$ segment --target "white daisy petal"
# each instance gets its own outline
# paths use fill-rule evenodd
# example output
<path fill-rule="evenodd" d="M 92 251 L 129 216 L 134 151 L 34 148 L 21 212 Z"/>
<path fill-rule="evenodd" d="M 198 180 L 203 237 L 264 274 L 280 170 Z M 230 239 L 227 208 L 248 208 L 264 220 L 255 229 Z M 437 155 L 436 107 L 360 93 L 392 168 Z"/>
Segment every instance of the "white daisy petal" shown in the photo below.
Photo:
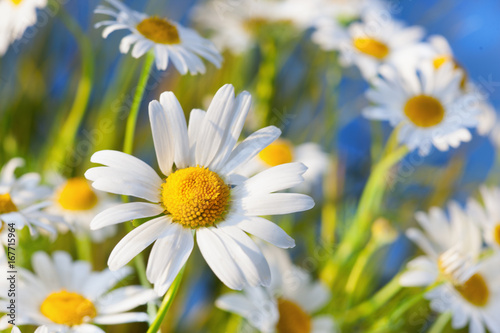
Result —
<path fill-rule="evenodd" d="M 168 124 L 167 114 L 162 105 L 157 101 L 155 100 L 149 103 L 149 115 L 155 150 L 159 166 L 163 174 L 167 176 L 171 173 L 175 155 L 174 140 L 174 136 L 172 133 Z"/>
<path fill-rule="evenodd" d="M 97 305 L 100 315 L 111 314 L 128 311 L 155 299 L 158 297 L 153 290 L 145 288 L 141 286 L 127 286 L 112 291 L 106 294 L 106 297 L 99 301 Z"/>
<path fill-rule="evenodd" d="M 164 208 L 160 205 L 140 202 L 136 202 L 132 203 L 128 203 L 117 205 L 107 209 L 96 215 L 92 221 L 90 226 L 92 230 L 103 228 L 103 227 L 131 220 L 155 216 L 164 212 Z"/>
<path fill-rule="evenodd" d="M 236 225 L 244 231 L 270 243 L 280 248 L 291 248 L 295 246 L 295 241 L 280 227 L 274 223 L 266 219 L 259 217 L 241 217 L 241 221 Z"/>
<path fill-rule="evenodd" d="M 145 313 L 139 312 L 129 312 L 125 313 L 97 316 L 92 320 L 97 324 L 106 325 L 110 325 L 126 323 L 137 322 L 146 322 L 149 320 L 149 316 Z"/>
<path fill-rule="evenodd" d="M 236 202 L 237 208 L 243 213 L 248 216 L 271 215 L 277 215 L 286 214 L 308 210 L 314 207 L 314 202 L 312 198 L 306 195 L 293 193 L 273 193 L 264 195 L 248 197 L 242 199 Z"/>

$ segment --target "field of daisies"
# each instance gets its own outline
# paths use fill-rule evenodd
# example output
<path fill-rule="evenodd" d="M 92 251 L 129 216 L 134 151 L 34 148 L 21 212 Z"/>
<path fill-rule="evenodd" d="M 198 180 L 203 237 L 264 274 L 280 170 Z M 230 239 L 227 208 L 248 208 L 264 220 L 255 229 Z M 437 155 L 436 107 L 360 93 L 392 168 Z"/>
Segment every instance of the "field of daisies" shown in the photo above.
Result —
<path fill-rule="evenodd" d="M 224 333 L 445 332 L 500 333 L 500 139 L 498 54 L 499 2 L 363 0 L 191 0 L 187 1 L 63 0 L 0 0 L 0 331 L 18 333 Z"/>

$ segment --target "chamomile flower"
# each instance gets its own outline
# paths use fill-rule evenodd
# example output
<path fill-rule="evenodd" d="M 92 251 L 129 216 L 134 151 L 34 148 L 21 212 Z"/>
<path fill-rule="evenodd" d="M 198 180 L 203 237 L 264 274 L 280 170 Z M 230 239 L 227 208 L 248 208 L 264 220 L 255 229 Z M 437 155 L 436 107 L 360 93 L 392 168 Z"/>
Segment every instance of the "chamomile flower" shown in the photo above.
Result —
<path fill-rule="evenodd" d="M 4 165 L 0 172 L 0 217 L 2 241 L 6 243 L 7 224 L 15 224 L 15 228 L 20 230 L 26 226 L 29 228 L 31 234 L 37 234 L 40 229 L 56 235 L 57 231 L 53 223 L 63 223 L 62 219 L 58 217 L 43 211 L 51 202 L 47 201 L 52 192 L 49 187 L 40 185 L 41 176 L 36 173 L 28 173 L 23 175 L 19 178 L 15 178 L 15 170 L 24 165 L 24 161 L 20 158 L 14 158 Z"/>
<path fill-rule="evenodd" d="M 446 282 L 434 288 L 426 294 L 426 298 L 430 301 L 430 305 L 433 310 L 441 313 L 450 312 L 452 316 L 451 326 L 455 329 L 461 329 L 469 325 L 469 333 L 485 333 L 487 330 L 492 333 L 500 333 L 500 327 L 500 292 L 500 252 L 479 262 L 474 270 L 469 275 L 468 279 L 464 282 L 454 281 Z"/>
<path fill-rule="evenodd" d="M 216 302 L 216 306 L 224 310 L 236 313 L 247 319 L 252 326 L 266 333 L 330 333 L 335 332 L 335 325 L 332 317 L 327 315 L 313 315 L 330 301 L 329 289 L 320 282 L 314 282 L 306 272 L 292 264 L 286 252 L 276 248 L 272 249 L 264 245 L 263 250 L 272 268 L 272 284 L 266 289 L 258 287 L 245 289 L 243 293 L 231 293 L 221 296 Z"/>
<path fill-rule="evenodd" d="M 103 38 L 107 38 L 109 34 L 115 31 L 126 29 L 132 33 L 122 39 L 120 45 L 120 51 L 125 54 L 132 48 L 131 56 L 138 58 L 153 49 L 157 69 L 166 70 L 170 60 L 177 69 L 183 75 L 189 72 L 192 74 L 205 73 L 206 69 L 200 57 L 209 61 L 219 68 L 223 59 L 211 41 L 201 37 L 197 32 L 192 29 L 184 27 L 178 23 L 168 19 L 152 16 L 132 10 L 118 0 L 106 0 L 117 9 L 99 6 L 94 13 L 109 15 L 115 19 L 102 21 L 96 24 L 96 28 L 106 26 L 102 34 Z"/>
<path fill-rule="evenodd" d="M 477 222 L 483 231 L 485 241 L 494 248 L 500 250 L 500 205 L 499 207 L 500 199 L 500 188 L 488 188 L 484 185 L 481 189 L 482 201 L 484 203 L 484 207 L 474 200 L 469 201 L 468 206 L 470 214 L 472 219 Z"/>
<path fill-rule="evenodd" d="M 310 142 L 295 146 L 288 140 L 284 139 L 278 139 L 265 148 L 251 161 L 238 169 L 237 173 L 243 176 L 248 177 L 269 168 L 283 164 L 295 162 L 303 163 L 307 167 L 307 171 L 303 174 L 304 182 L 293 189 L 297 191 L 311 194 L 313 189 L 319 185 L 327 169 L 329 161 L 327 154 L 323 152 L 318 144 Z"/>
<path fill-rule="evenodd" d="M 94 191 L 88 180 L 83 177 L 77 177 L 66 179 L 59 175 L 51 175 L 51 184 L 57 188 L 52 198 L 52 205 L 47 208 L 47 212 L 63 217 L 66 222 L 73 227 L 73 232 L 78 235 L 89 235 L 94 242 L 101 242 L 107 238 L 113 236 L 116 232 L 116 226 L 111 226 L 97 230 L 90 230 L 90 223 L 96 215 L 106 209 L 116 205 L 118 201 L 99 191 Z M 60 227 L 60 231 L 65 232 L 69 229 L 63 225 Z"/>
<path fill-rule="evenodd" d="M 376 15 L 369 15 L 361 22 L 357 22 L 350 24 L 347 28 L 343 28 L 337 21 L 331 20 L 320 20 L 312 37 L 315 42 L 324 50 L 336 50 L 340 52 L 340 63 L 344 66 L 356 65 L 360 69 L 361 73 L 366 79 L 370 79 L 376 76 L 379 66 L 385 63 L 395 63 L 399 57 L 399 54 L 407 49 L 415 46 L 424 34 L 423 29 L 419 27 L 405 27 L 401 22 L 387 19 L 382 19 Z"/>
<path fill-rule="evenodd" d="M 151 167 L 134 157 L 117 151 L 101 151 L 94 154 L 90 161 L 106 166 L 91 168 L 85 173 L 86 177 L 93 181 L 94 188 L 112 193 L 137 197 L 148 201 L 123 204 L 104 211 L 95 217 L 90 226 L 94 229 L 139 218 L 151 218 L 124 237 L 113 250 L 108 261 L 109 266 L 113 271 L 126 264 L 141 251 L 154 242 L 146 273 L 158 293 L 164 294 L 188 258 L 193 248 L 195 235 L 200 251 L 210 267 L 223 283 L 233 289 L 241 289 L 246 285 L 267 285 L 270 280 L 270 268 L 261 252 L 247 234 L 247 232 L 283 248 L 294 247 L 294 241 L 280 228 L 271 222 L 258 216 L 265 215 L 285 214 L 307 210 L 314 206 L 313 200 L 308 196 L 292 193 L 272 193 L 301 184 L 306 167 L 299 163 L 290 163 L 271 168 L 243 182 L 233 171 L 249 161 L 268 145 L 279 137 L 280 130 L 272 126 L 259 130 L 237 145 L 238 139 L 250 107 L 251 97 L 246 91 L 234 98 L 234 87 L 225 84 L 215 95 L 207 112 L 195 108 L 191 113 L 188 127 L 182 108 L 172 92 L 165 92 L 160 97 L 160 102 L 152 101 L 149 106 L 150 119 L 156 153 L 160 169 L 164 176 L 160 177 Z"/>
<path fill-rule="evenodd" d="M 35 24 L 37 20 L 37 9 L 44 8 L 47 4 L 47 0 L 0 0 L 0 56 L 5 54 L 10 44 L 11 44 L 22 37 L 27 28 Z"/>
<path fill-rule="evenodd" d="M 432 146 L 442 151 L 447 151 L 450 147 L 457 148 L 461 143 L 471 140 L 471 134 L 468 128 L 477 126 L 480 110 L 476 95 L 463 92 L 460 88 L 461 72 L 453 69 L 452 63 L 443 64 L 439 69 L 435 69 L 429 62 L 420 63 L 416 68 L 410 67 L 385 65 L 380 68 L 380 76 L 372 80 L 373 87 L 367 92 L 367 97 L 374 105 L 366 108 L 363 112 L 364 116 L 371 119 L 389 121 L 392 126 L 399 126 L 398 138 L 400 143 L 407 145 L 410 150 L 418 149 L 421 156 L 429 153 Z"/>
<path fill-rule="evenodd" d="M 403 286 L 427 286 L 437 281 L 440 276 L 445 277 L 453 276 L 457 278 L 466 276 L 478 261 L 482 248 L 482 240 L 480 230 L 470 219 L 468 213 L 453 202 L 448 205 L 449 213 L 449 219 L 442 209 L 435 207 L 431 208 L 428 214 L 421 212 L 415 213 L 415 218 L 425 232 L 415 228 L 408 229 L 407 235 L 425 254 L 409 262 L 407 266 L 408 270 L 402 276 L 400 281 Z"/>
<path fill-rule="evenodd" d="M 113 273 L 107 269 L 101 272 L 92 272 L 90 263 L 83 261 L 73 261 L 67 252 L 55 252 L 51 258 L 44 252 L 36 252 L 32 257 L 32 265 L 35 273 L 19 268 L 19 279 L 20 291 L 18 297 L 18 311 L 16 321 L 18 325 L 45 325 L 50 332 L 66 333 L 105 332 L 96 325 L 111 325 L 125 323 L 148 321 L 148 314 L 141 312 L 126 312 L 157 298 L 153 290 L 138 286 L 130 286 L 122 287 L 109 291 L 118 283 L 133 271 L 126 267 Z M 9 317 L 3 316 L 0 322 L 5 323 Z"/>

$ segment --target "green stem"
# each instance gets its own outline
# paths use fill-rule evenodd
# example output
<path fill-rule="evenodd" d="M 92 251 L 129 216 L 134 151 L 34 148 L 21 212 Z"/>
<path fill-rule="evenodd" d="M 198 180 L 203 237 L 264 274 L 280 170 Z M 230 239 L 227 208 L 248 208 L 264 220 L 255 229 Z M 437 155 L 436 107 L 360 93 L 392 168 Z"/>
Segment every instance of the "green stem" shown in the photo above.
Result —
<path fill-rule="evenodd" d="M 450 312 L 446 312 L 441 314 L 438 318 L 433 324 L 429 330 L 428 333 L 439 333 L 444 332 L 445 328 L 448 324 L 452 317 L 452 313 Z"/>
<path fill-rule="evenodd" d="M 133 100 L 129 115 L 128 116 L 126 126 L 123 151 L 128 154 L 131 154 L 133 151 L 133 145 L 135 133 L 137 119 L 140 107 L 147 84 L 153 63 L 155 58 L 153 52 L 149 52 L 146 57 Z"/>
<path fill-rule="evenodd" d="M 184 268 L 181 270 L 171 286 L 165 295 L 165 296 L 160 307 L 157 315 L 155 319 L 147 331 L 147 333 L 156 333 L 160 328 L 164 318 L 172 304 L 175 297 L 179 288 L 184 272 Z"/>
<path fill-rule="evenodd" d="M 82 30 L 78 24 L 71 16 L 67 14 L 61 6 L 60 11 L 60 19 L 65 25 L 75 38 L 79 45 L 82 59 L 81 70 L 81 76 L 73 103 L 68 115 L 62 126 L 57 126 L 54 130 L 57 134 L 53 145 L 49 152 L 49 156 L 46 160 L 45 164 L 45 168 L 60 169 L 65 166 L 64 161 L 66 156 L 67 148 L 72 146 L 75 140 L 78 129 L 79 128 L 88 105 L 92 88 L 94 76 L 94 59 L 92 45 L 90 40 Z"/>
<path fill-rule="evenodd" d="M 256 94 L 256 98 L 257 102 L 256 109 L 258 113 L 261 124 L 261 128 L 267 126 L 270 120 L 270 116 L 272 107 L 271 105 L 275 90 L 275 81 L 277 73 L 277 50 L 275 41 L 270 38 L 269 38 L 261 43 L 262 62 L 257 75 Z"/>
<path fill-rule="evenodd" d="M 76 245 L 78 257 L 81 260 L 87 261 L 91 263 L 93 262 L 92 253 L 92 244 L 90 238 L 90 236 L 86 234 L 81 234 L 83 235 L 76 236 Z"/>

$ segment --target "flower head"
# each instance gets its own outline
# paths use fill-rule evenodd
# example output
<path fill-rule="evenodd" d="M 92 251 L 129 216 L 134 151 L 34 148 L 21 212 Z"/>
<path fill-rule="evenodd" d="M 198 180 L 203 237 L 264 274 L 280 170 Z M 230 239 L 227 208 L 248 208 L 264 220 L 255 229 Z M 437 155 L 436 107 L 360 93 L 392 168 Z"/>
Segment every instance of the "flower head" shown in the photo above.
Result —
<path fill-rule="evenodd" d="M 100 5 L 94 13 L 112 16 L 115 20 L 105 20 L 96 24 L 96 28 L 106 26 L 102 34 L 105 39 L 113 31 L 127 29 L 132 33 L 122 39 L 119 50 L 123 53 L 127 53 L 133 45 L 131 56 L 137 59 L 150 50 L 154 51 L 157 69 L 166 70 L 170 60 L 183 76 L 188 72 L 192 74 L 205 73 L 206 68 L 200 58 L 205 58 L 219 68 L 222 60 L 221 56 L 213 44 L 208 40 L 203 38 L 195 31 L 168 19 L 152 16 L 132 10 L 117 0 L 106 0 L 119 11 Z"/>

